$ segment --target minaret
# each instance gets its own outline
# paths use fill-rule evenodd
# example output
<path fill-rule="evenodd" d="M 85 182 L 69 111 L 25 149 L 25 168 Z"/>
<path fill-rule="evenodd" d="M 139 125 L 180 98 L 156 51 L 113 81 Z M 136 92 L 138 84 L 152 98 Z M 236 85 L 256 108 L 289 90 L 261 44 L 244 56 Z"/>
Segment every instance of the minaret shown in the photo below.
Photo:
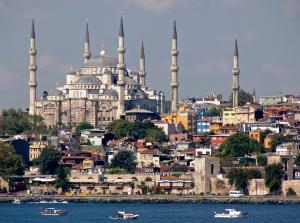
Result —
<path fill-rule="evenodd" d="M 36 72 L 37 68 L 36 63 L 36 55 L 37 53 L 35 41 L 35 33 L 34 20 L 32 20 L 32 24 L 30 42 L 30 47 L 29 52 L 30 56 L 29 67 L 29 76 L 30 74 L 29 81 L 29 94 L 30 100 L 29 113 L 30 115 L 34 115 L 36 114 L 35 110 L 36 94 L 36 89 L 37 85 L 36 78 Z"/>
<path fill-rule="evenodd" d="M 84 60 L 84 64 L 90 59 L 91 55 L 90 47 L 89 38 L 89 32 L 88 23 L 86 23 L 86 30 L 85 35 L 84 50 L 83 54 Z"/>
<path fill-rule="evenodd" d="M 119 32 L 119 38 L 118 57 L 118 66 L 117 64 L 118 72 L 118 80 L 117 84 L 119 88 L 118 97 L 118 111 L 117 115 L 119 119 L 123 113 L 124 115 L 125 109 L 125 97 L 124 93 L 125 83 L 125 64 L 124 60 L 125 48 L 124 39 L 123 20 L 121 16 L 121 18 Z"/>
<path fill-rule="evenodd" d="M 177 63 L 177 59 L 179 52 L 177 49 L 177 36 L 176 23 L 174 20 L 173 33 L 172 40 L 171 59 L 171 87 L 172 91 L 171 112 L 175 112 L 177 111 L 178 97 L 178 85 L 179 87 L 178 78 L 178 72 L 179 68 Z"/>
<path fill-rule="evenodd" d="M 139 61 L 140 63 L 140 70 L 139 74 L 140 78 L 140 84 L 141 86 L 145 86 L 145 78 L 146 74 L 145 69 L 145 60 L 144 45 L 142 40 L 141 48 L 141 52 Z"/>
<path fill-rule="evenodd" d="M 238 50 L 237 39 L 235 39 L 234 57 L 233 58 L 233 72 L 232 70 L 233 76 L 232 93 L 232 107 L 234 108 L 238 107 L 238 93 L 240 88 L 239 83 L 239 71 L 240 73 L 239 66 L 239 57 Z"/>
<path fill-rule="evenodd" d="M 256 92 L 254 87 L 252 95 L 253 99 L 253 103 L 256 103 Z"/>

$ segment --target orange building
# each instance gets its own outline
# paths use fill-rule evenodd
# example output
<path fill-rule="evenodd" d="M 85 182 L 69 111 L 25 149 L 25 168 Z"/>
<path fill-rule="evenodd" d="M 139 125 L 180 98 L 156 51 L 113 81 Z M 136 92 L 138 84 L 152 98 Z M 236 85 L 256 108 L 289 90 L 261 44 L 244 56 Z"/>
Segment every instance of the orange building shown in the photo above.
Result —
<path fill-rule="evenodd" d="M 253 131 L 249 132 L 249 137 L 250 137 L 257 140 L 260 144 L 261 140 L 261 130 L 255 130 L 257 131 Z"/>

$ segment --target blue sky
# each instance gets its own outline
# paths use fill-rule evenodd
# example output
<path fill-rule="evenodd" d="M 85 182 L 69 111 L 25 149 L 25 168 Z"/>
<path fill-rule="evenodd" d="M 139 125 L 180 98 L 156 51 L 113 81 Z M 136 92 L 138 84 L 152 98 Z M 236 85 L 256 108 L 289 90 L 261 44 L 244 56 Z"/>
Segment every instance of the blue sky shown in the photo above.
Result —
<path fill-rule="evenodd" d="M 120 16 L 124 17 L 124 25 L 126 48 L 125 60 L 128 68 L 138 68 L 138 62 L 141 40 L 144 40 L 146 57 L 147 83 L 157 89 L 165 91 L 168 99 L 170 95 L 170 51 L 173 19 L 177 22 L 179 57 L 179 98 L 208 95 L 213 91 L 222 93 L 226 99 L 230 93 L 234 36 L 238 36 L 240 59 L 240 86 L 251 93 L 254 87 L 258 95 L 274 95 L 280 92 L 294 94 L 299 94 L 300 70 L 299 54 L 300 50 L 300 1 L 296 0 L 83 0 L 0 0 L 0 109 L 14 107 L 28 108 L 28 65 L 29 57 L 28 53 L 31 19 L 35 18 L 36 26 L 37 50 L 37 64 L 38 98 L 43 90 L 52 90 L 56 85 L 65 83 L 65 75 L 69 70 L 79 68 L 83 61 L 82 55 L 85 23 L 88 18 L 90 29 L 90 36 L 92 55 L 98 55 L 102 41 L 104 43 L 107 53 L 116 56 L 119 24 Z"/>

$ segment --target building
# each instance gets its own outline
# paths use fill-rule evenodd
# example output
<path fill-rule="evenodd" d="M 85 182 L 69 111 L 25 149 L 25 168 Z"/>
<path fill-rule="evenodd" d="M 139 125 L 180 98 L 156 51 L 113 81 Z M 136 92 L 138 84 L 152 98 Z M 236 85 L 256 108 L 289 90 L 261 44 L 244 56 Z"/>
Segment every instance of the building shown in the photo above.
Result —
<path fill-rule="evenodd" d="M 125 112 L 125 119 L 129 121 L 135 121 L 152 120 L 157 119 L 158 117 L 157 113 L 148 110 L 136 108 L 134 109 L 132 109 Z"/>
<path fill-rule="evenodd" d="M 223 110 L 222 118 L 223 122 L 223 125 L 237 125 L 238 121 L 237 109 L 235 108 L 227 108 Z"/>
<path fill-rule="evenodd" d="M 217 117 L 212 117 L 212 118 L 210 122 L 210 131 L 214 132 L 216 134 L 218 133 L 223 124 L 223 122 L 222 117 L 221 117 L 215 116 Z"/>
<path fill-rule="evenodd" d="M 103 143 L 105 131 L 101 129 L 85 129 L 81 131 L 81 136 L 82 140 L 87 141 L 88 141 L 93 145 L 102 145 Z"/>
<path fill-rule="evenodd" d="M 261 141 L 261 130 L 257 130 L 249 132 L 249 137 L 250 137 L 256 140 L 260 143 Z"/>
<path fill-rule="evenodd" d="M 196 125 L 196 130 L 197 134 L 206 134 L 204 133 L 208 134 L 210 131 L 210 119 L 208 118 L 204 118 L 206 119 L 197 120 Z"/>
<path fill-rule="evenodd" d="M 48 142 L 46 141 L 33 141 L 31 145 L 30 143 L 29 150 L 29 161 L 33 161 L 35 159 L 39 157 L 43 150 L 44 149 L 48 146 Z"/>
<path fill-rule="evenodd" d="M 162 129 L 163 129 L 164 132 L 167 137 L 169 138 L 171 134 L 175 134 L 176 132 L 176 125 L 174 123 L 170 123 L 166 121 L 154 120 L 151 122 L 156 126 Z"/>
<path fill-rule="evenodd" d="M 162 121 L 166 121 L 170 123 L 174 123 L 176 125 L 182 125 L 187 132 L 192 133 L 196 132 L 196 128 L 197 114 L 195 111 L 188 102 L 184 101 L 180 103 L 178 108 L 176 112 L 170 113 L 168 113 L 161 115 L 161 119 Z"/>
<path fill-rule="evenodd" d="M 146 149 L 148 150 L 144 150 L 137 153 L 137 158 L 138 166 L 141 167 L 159 167 L 160 165 L 160 158 L 157 153 L 158 153 L 157 150 L 151 149 Z"/>
<path fill-rule="evenodd" d="M 127 111 L 138 107 L 142 109 L 148 110 L 156 114 L 160 114 L 169 110 L 166 106 L 164 92 L 155 90 L 146 84 L 146 79 L 144 43 L 141 44 L 140 65 L 139 72 L 129 69 L 125 65 L 125 38 L 122 17 L 121 19 L 119 31 L 118 60 L 106 52 L 103 45 L 99 53 L 92 57 L 90 46 L 88 23 L 86 27 L 83 56 L 83 63 L 78 70 L 73 70 L 66 74 L 66 83 L 57 87 L 49 92 L 45 91 L 41 100 L 37 100 L 36 95 L 37 82 L 36 73 L 37 69 L 36 62 L 37 57 L 35 27 L 33 21 L 32 26 L 30 42 L 30 63 L 29 70 L 30 76 L 29 80 L 30 102 L 29 114 L 42 115 L 47 126 L 54 126 L 58 123 L 62 123 L 67 126 L 75 125 L 81 122 L 88 122 L 97 127 L 104 127 L 109 123 L 114 120 L 124 117 Z M 177 75 L 178 68 L 177 63 L 177 35 L 175 23 L 172 44 L 172 74 L 173 106 L 176 102 L 178 86 Z"/>
<path fill-rule="evenodd" d="M 278 145 L 276 148 L 276 155 L 286 156 L 291 155 L 289 156 L 294 156 L 294 157 L 298 156 L 299 152 L 299 144 L 297 143 L 285 143 Z"/>
<path fill-rule="evenodd" d="M 232 90 L 232 108 L 237 108 L 239 105 L 239 101 L 238 96 L 240 87 L 239 84 L 239 72 L 240 74 L 239 65 L 239 56 L 237 40 L 236 38 L 235 40 L 234 54 L 233 59 L 233 69 L 232 71 L 233 75 Z"/>

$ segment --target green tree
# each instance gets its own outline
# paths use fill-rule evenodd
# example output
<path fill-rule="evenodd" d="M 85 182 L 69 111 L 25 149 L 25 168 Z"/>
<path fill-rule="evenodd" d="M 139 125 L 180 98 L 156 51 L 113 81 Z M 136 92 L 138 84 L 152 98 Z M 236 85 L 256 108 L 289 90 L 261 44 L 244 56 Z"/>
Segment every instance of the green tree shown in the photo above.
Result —
<path fill-rule="evenodd" d="M 108 174 L 124 174 L 126 171 L 124 169 L 118 168 L 109 168 L 107 171 Z"/>
<path fill-rule="evenodd" d="M 248 102 L 253 103 L 253 95 L 251 93 L 247 92 L 242 89 L 240 89 L 238 95 L 238 102 L 239 106 L 243 106 L 244 105 Z M 231 93 L 229 100 L 230 103 L 232 103 L 232 95 Z"/>
<path fill-rule="evenodd" d="M 297 194 L 292 188 L 288 188 L 286 195 L 287 196 L 296 196 Z"/>
<path fill-rule="evenodd" d="M 300 167 L 300 155 L 298 155 L 295 160 L 294 163 L 297 167 Z"/>
<path fill-rule="evenodd" d="M 7 180 L 9 176 L 16 175 L 23 175 L 24 173 L 24 167 L 23 160 L 21 156 L 16 154 L 15 150 L 9 145 L 2 142 L 0 142 L 0 176 Z"/>
<path fill-rule="evenodd" d="M 278 194 L 280 191 L 282 180 L 284 173 L 283 168 L 281 164 L 272 164 L 265 167 L 265 185 L 269 188 L 270 192 L 274 194 Z"/>
<path fill-rule="evenodd" d="M 155 127 L 157 128 L 148 129 L 146 132 L 145 140 L 148 142 L 159 142 L 159 143 L 167 141 L 167 140 L 166 136 L 164 132 L 161 128 Z"/>
<path fill-rule="evenodd" d="M 288 136 L 283 135 L 282 133 L 277 133 L 279 134 L 273 134 L 271 138 L 271 145 L 270 143 L 272 150 L 275 150 L 277 146 L 283 143 L 287 142 L 291 142 L 293 141 L 292 137 L 288 135 Z"/>
<path fill-rule="evenodd" d="M 9 110 L 4 110 L 2 111 L 2 115 L 0 119 L 0 134 L 17 134 L 25 132 L 31 133 L 32 132 L 45 133 L 47 132 L 47 128 L 45 125 L 41 116 L 34 115 L 34 116 L 30 115 L 26 112 L 24 112 L 20 109 L 17 110 L 13 109 L 7 109 Z"/>
<path fill-rule="evenodd" d="M 229 136 L 225 141 L 225 142 L 221 144 L 221 150 L 226 156 L 237 157 L 245 156 L 245 155 L 250 153 L 257 152 L 258 153 L 263 152 L 263 146 L 260 144 L 254 139 L 243 133 L 237 133 L 237 134 Z"/>
<path fill-rule="evenodd" d="M 264 155 L 258 155 L 257 158 L 257 164 L 260 166 L 266 166 L 267 164 L 267 157 Z"/>
<path fill-rule="evenodd" d="M 87 129 L 93 129 L 94 127 L 94 126 L 87 122 L 83 122 L 79 123 L 76 127 L 77 136 L 78 135 L 80 135 L 82 130 Z"/>
<path fill-rule="evenodd" d="M 33 161 L 35 163 L 33 164 L 39 165 L 40 170 L 42 174 L 55 174 L 57 169 L 59 165 L 59 161 L 61 157 L 60 153 L 58 150 L 51 148 L 44 148 L 39 157 Z"/>
<path fill-rule="evenodd" d="M 69 178 L 68 179 L 69 170 L 65 167 L 63 165 L 59 165 L 56 171 L 57 176 L 56 185 L 57 188 L 61 188 L 62 190 L 62 192 L 68 191 L 70 187 Z"/>
<path fill-rule="evenodd" d="M 252 169 L 233 168 L 228 172 L 227 176 L 231 185 L 235 185 L 235 186 L 238 190 L 242 190 L 246 195 L 248 192 L 248 187 L 250 178 L 251 179 L 260 179 L 262 176 L 261 172 L 259 170 L 253 169 Z"/>
<path fill-rule="evenodd" d="M 136 156 L 134 152 L 133 151 L 125 150 L 121 150 L 115 155 L 111 161 L 110 168 L 120 168 L 125 170 L 129 173 L 135 173 L 136 165 L 137 165 Z"/>
<path fill-rule="evenodd" d="M 222 109 L 217 107 L 211 107 L 209 110 L 209 116 L 212 117 L 217 116 L 221 116 L 222 112 Z"/>

